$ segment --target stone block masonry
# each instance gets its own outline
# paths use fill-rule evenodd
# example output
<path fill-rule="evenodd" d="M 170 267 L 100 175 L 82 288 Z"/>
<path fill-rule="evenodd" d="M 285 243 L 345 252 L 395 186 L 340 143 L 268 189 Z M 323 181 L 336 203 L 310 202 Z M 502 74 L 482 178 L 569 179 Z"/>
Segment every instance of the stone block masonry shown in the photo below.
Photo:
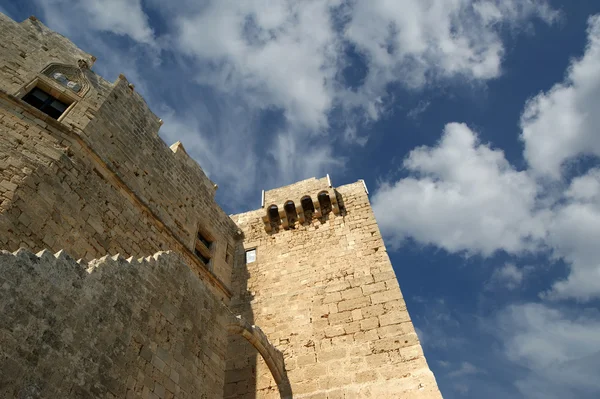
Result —
<path fill-rule="evenodd" d="M 283 352 L 294 398 L 410 398 L 441 399 L 435 379 L 426 362 L 370 205 L 363 183 L 359 182 L 336 188 L 340 211 L 339 215 L 330 212 L 320 217 L 269 231 L 265 230 L 262 218 L 268 210 L 264 209 L 232 216 L 244 232 L 244 247 L 256 250 L 256 261 L 234 270 L 232 308 L 246 317 L 252 317 L 278 349 Z M 228 351 L 225 398 L 265 398 L 278 397 L 267 367 L 247 345 L 244 350 Z M 272 202 L 292 200 L 296 203 L 307 193 L 301 189 L 318 192 L 329 188 L 326 179 L 309 179 L 265 194 L 265 207 Z M 239 375 L 254 376 L 254 383 L 240 383 Z"/>
<path fill-rule="evenodd" d="M 62 251 L 54 255 L 46 250 L 35 255 L 25 249 L 12 253 L 0 251 L 0 389 L 0 398 L 207 398 L 223 397 L 224 363 L 227 341 L 224 333 L 229 317 L 222 304 L 191 271 L 176 253 L 163 252 L 138 260 L 126 260 L 116 256 L 78 263 Z"/>
<path fill-rule="evenodd" d="M 190 249 L 194 244 L 197 228 L 196 217 L 187 219 L 188 230 L 172 230 L 138 192 L 129 187 L 82 139 L 77 133 L 34 109 L 24 109 L 18 100 L 0 92 L 0 248 L 13 251 L 22 247 L 36 251 L 47 248 L 57 251 L 63 248 L 75 257 L 90 260 L 113 252 L 139 257 L 162 250 L 178 250 L 186 259 L 188 264 L 201 276 L 223 288 L 223 295 L 227 297 L 232 259 L 226 262 L 226 248 L 234 248 L 242 243 L 233 234 L 237 228 L 218 206 L 211 195 L 203 191 L 194 197 L 193 202 L 202 202 L 204 206 L 197 206 L 195 211 L 204 216 L 201 226 L 211 232 L 214 243 L 211 249 L 213 256 L 210 265 L 202 265 Z M 173 188 L 170 192 L 173 205 L 177 204 L 182 193 Z M 168 154 L 175 159 L 182 157 L 181 151 L 174 153 L 167 147 Z"/>

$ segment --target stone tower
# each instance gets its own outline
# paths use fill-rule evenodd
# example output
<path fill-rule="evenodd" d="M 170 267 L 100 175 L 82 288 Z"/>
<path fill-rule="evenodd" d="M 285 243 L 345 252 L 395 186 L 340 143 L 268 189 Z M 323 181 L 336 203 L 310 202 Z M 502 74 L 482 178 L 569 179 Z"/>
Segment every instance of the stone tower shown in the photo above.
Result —
<path fill-rule="evenodd" d="M 263 208 L 231 217 L 243 231 L 247 266 L 234 269 L 232 284 L 234 292 L 231 309 L 259 325 L 269 339 L 284 355 L 287 373 L 295 398 L 441 398 L 433 375 L 429 369 L 410 318 L 370 205 L 366 186 L 362 181 L 334 188 L 328 176 L 320 179 L 309 179 L 284 187 L 263 192 Z M 250 397 L 273 398 L 278 397 L 275 383 L 268 369 L 250 346 L 235 338 L 229 347 L 225 392 L 226 398 Z"/>
<path fill-rule="evenodd" d="M 367 398 L 441 398 L 434 377 L 428 367 L 404 303 L 362 182 L 334 188 L 328 178 L 312 179 L 265 192 L 261 209 L 229 217 L 214 200 L 216 186 L 178 142 L 168 147 L 157 134 L 162 123 L 123 75 L 111 83 L 91 71 L 95 58 L 32 17 L 18 24 L 0 13 L 0 281 L 0 397 L 57 398 Z"/>

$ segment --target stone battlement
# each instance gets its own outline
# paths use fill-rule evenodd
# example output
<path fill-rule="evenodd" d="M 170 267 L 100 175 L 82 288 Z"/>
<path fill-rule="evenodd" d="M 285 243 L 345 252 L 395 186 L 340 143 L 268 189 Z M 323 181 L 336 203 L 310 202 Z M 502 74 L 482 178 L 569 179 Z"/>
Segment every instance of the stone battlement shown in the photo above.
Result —
<path fill-rule="evenodd" d="M 180 345 L 194 339 L 195 329 L 181 329 L 179 322 L 202 328 L 202 337 L 209 331 L 202 323 L 208 321 L 204 312 L 210 309 L 215 335 L 222 331 L 243 337 L 261 353 L 276 379 L 283 398 L 291 398 L 291 389 L 285 368 L 283 354 L 272 345 L 260 328 L 235 315 L 226 305 L 212 296 L 185 264 L 179 255 L 171 251 L 162 251 L 146 257 L 126 259 L 118 254 L 88 261 L 76 261 L 63 250 L 53 253 L 46 249 L 36 253 L 22 248 L 14 252 L 0 250 L 0 309 L 4 309 L 0 327 L 0 346 L 5 356 L 0 357 L 0 397 L 16 397 L 26 393 L 38 397 L 63 397 L 76 391 L 81 394 L 97 381 L 108 382 L 108 386 L 96 385 L 95 389 L 105 390 L 118 397 L 142 392 L 170 392 L 181 397 L 198 397 L 204 392 L 219 392 L 223 384 L 205 387 L 192 370 L 218 368 L 218 359 L 224 357 L 225 336 L 205 337 L 198 350 L 206 355 L 187 361 L 193 348 Z M 106 369 L 78 369 L 89 354 L 91 362 L 96 355 L 109 359 Z M 58 367 L 52 374 L 60 379 L 48 382 L 45 374 L 55 361 Z M 136 360 L 137 368 L 133 370 L 119 369 L 129 363 L 127 359 Z M 76 337 L 72 337 L 74 325 L 79 325 Z M 94 340 L 96 328 L 102 334 Z M 113 379 L 116 374 L 120 375 L 121 383 Z M 117 344 L 119 353 L 111 352 Z M 169 342 L 179 335 L 179 341 Z M 132 376 L 127 380 L 121 373 Z M 163 329 L 173 330 L 165 335 Z M 23 359 L 23 352 L 31 354 Z"/>
<path fill-rule="evenodd" d="M 296 224 L 310 224 L 313 218 L 317 219 L 327 217 L 328 213 L 332 211 L 334 215 L 340 215 L 340 205 L 338 202 L 338 196 L 335 189 L 329 184 L 329 176 L 320 180 L 314 179 L 309 179 L 291 186 L 287 186 L 276 190 L 276 193 L 270 193 L 268 198 L 272 201 L 265 204 L 265 211 L 262 218 L 266 232 L 275 232 L 282 228 L 284 229 L 295 228 Z M 284 202 L 275 203 L 276 198 L 287 198 Z M 322 180 L 326 179 L 328 185 L 324 187 Z"/>

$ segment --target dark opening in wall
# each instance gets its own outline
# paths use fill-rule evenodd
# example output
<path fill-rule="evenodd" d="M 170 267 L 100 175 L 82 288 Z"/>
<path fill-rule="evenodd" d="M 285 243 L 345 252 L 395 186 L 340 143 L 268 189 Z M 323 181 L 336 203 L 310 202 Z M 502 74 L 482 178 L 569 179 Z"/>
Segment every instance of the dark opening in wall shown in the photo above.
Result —
<path fill-rule="evenodd" d="M 328 193 L 326 192 L 322 192 L 318 194 L 318 200 L 320 205 L 321 211 L 323 216 L 325 216 L 332 211 L 332 207 L 331 200 Z"/>
<path fill-rule="evenodd" d="M 315 211 L 314 205 L 311 197 L 310 196 L 306 196 L 301 199 L 301 204 L 304 214 L 305 220 L 309 222 L 310 222 L 312 218 Z"/>
<path fill-rule="evenodd" d="M 294 225 L 298 217 L 295 205 L 293 201 L 288 201 L 284 204 L 284 208 L 288 222 L 290 227 L 294 227 Z"/>
<path fill-rule="evenodd" d="M 203 234 L 199 231 L 197 234 L 197 239 L 203 243 L 206 247 L 206 248 L 210 249 L 210 247 L 212 244 L 212 242 L 210 240 L 203 236 Z"/>
<path fill-rule="evenodd" d="M 212 255 L 211 249 L 213 244 L 213 241 L 207 233 L 203 231 L 199 227 L 196 237 L 194 252 L 203 263 L 208 267 L 210 266 L 210 262 Z"/>
<path fill-rule="evenodd" d="M 233 258 L 233 250 L 230 244 L 228 243 L 227 242 L 226 251 L 225 260 L 228 265 L 230 265 Z"/>
<path fill-rule="evenodd" d="M 48 115 L 57 120 L 66 110 L 70 104 L 60 100 L 38 87 L 35 87 L 23 97 L 23 101 L 24 101 Z"/>
<path fill-rule="evenodd" d="M 271 205 L 268 210 L 268 216 L 270 221 L 278 225 L 280 221 L 278 207 L 275 205 Z"/>
<path fill-rule="evenodd" d="M 314 212 L 315 210 L 313 202 L 310 196 L 306 196 L 301 199 L 301 203 L 302 207 L 305 212 L 308 211 Z"/>
<path fill-rule="evenodd" d="M 210 259 L 209 257 L 205 257 L 202 252 L 198 249 L 196 247 L 195 252 L 195 253 L 202 262 L 207 266 L 209 265 Z"/>

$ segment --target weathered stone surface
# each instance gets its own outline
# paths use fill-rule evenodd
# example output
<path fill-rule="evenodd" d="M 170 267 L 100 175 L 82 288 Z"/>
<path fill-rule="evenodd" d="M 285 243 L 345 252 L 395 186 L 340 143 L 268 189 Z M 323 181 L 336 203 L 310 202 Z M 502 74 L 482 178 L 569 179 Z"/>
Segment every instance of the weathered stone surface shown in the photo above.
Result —
<path fill-rule="evenodd" d="M 223 334 L 229 319 L 220 301 L 174 252 L 160 252 L 144 259 L 127 261 L 118 257 L 107 257 L 80 264 L 62 252 L 55 255 L 48 251 L 42 251 L 35 255 L 25 249 L 13 253 L 0 251 L 0 377 L 0 398 L 59 398 L 73 397 L 104 398 L 110 393 L 116 397 L 140 397 L 153 393 L 160 398 L 217 398 L 223 396 L 224 358 L 227 343 Z"/>

